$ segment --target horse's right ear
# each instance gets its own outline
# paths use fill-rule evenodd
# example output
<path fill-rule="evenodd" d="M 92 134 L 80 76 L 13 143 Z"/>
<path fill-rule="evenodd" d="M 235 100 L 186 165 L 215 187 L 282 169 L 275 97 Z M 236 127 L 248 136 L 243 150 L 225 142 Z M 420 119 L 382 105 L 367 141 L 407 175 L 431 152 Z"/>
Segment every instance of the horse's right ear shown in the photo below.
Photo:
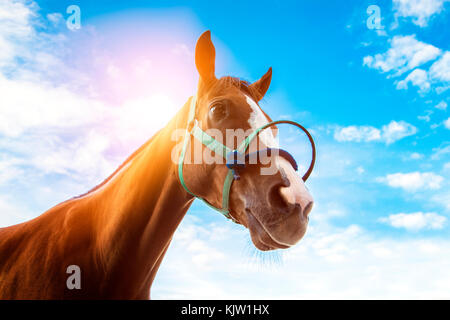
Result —
<path fill-rule="evenodd" d="M 215 48 L 211 40 L 211 34 L 209 30 L 201 35 L 197 42 L 195 50 L 195 60 L 196 66 L 200 76 L 200 82 L 207 84 L 216 79 L 215 74 Z"/>

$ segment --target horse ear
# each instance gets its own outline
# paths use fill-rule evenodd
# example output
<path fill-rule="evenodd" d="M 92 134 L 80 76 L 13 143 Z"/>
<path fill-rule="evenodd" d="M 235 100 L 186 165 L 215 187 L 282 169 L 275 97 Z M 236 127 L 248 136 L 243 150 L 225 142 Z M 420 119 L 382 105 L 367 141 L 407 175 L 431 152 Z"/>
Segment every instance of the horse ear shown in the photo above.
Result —
<path fill-rule="evenodd" d="M 215 79 L 215 48 L 211 40 L 211 34 L 209 30 L 201 35 L 198 40 L 196 45 L 195 52 L 195 60 L 196 66 L 200 76 L 200 81 L 207 83 Z"/>
<path fill-rule="evenodd" d="M 258 101 L 262 99 L 266 93 L 270 85 L 272 76 L 272 67 L 270 67 L 268 71 L 257 81 L 250 85 L 250 86 L 254 89 L 259 93 L 258 100 Z"/>

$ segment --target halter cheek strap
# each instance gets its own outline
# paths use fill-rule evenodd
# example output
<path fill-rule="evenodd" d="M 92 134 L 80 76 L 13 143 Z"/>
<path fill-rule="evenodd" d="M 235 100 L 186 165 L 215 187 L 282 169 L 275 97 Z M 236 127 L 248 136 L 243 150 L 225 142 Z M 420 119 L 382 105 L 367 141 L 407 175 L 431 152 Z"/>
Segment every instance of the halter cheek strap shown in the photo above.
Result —
<path fill-rule="evenodd" d="M 312 158 L 311 163 L 307 171 L 302 178 L 304 182 L 308 179 L 314 167 L 316 155 L 315 143 L 309 132 L 301 125 L 293 121 L 285 120 L 274 121 L 261 126 L 244 139 L 237 149 L 233 150 L 224 145 L 210 136 L 199 127 L 198 123 L 195 119 L 196 97 L 192 97 L 184 141 L 180 155 L 178 165 L 178 173 L 181 184 L 186 191 L 193 196 L 201 200 L 208 206 L 224 215 L 224 216 L 237 222 L 230 214 L 229 205 L 229 197 L 233 181 L 239 179 L 239 172 L 244 169 L 246 165 L 252 157 L 260 157 L 263 153 L 269 156 L 275 151 L 280 156 L 281 156 L 290 162 L 297 172 L 297 165 L 293 157 L 285 150 L 274 148 L 270 148 L 262 150 L 249 154 L 245 154 L 250 144 L 258 135 L 262 130 L 278 124 L 290 124 L 296 126 L 306 133 L 311 144 L 312 148 Z M 223 157 L 226 161 L 228 172 L 225 178 L 222 195 L 222 208 L 215 207 L 206 200 L 190 191 L 185 182 L 183 175 L 183 168 L 185 156 L 191 135 L 208 148 Z M 194 123 L 193 128 L 188 130 L 192 123 Z"/>
<path fill-rule="evenodd" d="M 185 182 L 183 174 L 183 168 L 185 156 L 191 135 L 217 154 L 221 155 L 225 158 L 232 150 L 210 136 L 199 127 L 195 117 L 196 98 L 195 96 L 191 98 L 191 103 L 183 146 L 180 155 L 178 165 L 178 174 L 181 184 L 186 191 L 193 196 L 203 201 L 205 204 L 213 209 L 218 211 L 228 218 L 236 222 L 236 221 L 229 213 L 229 194 L 233 180 L 233 175 L 230 169 L 225 179 L 222 198 L 222 208 L 220 209 L 212 205 L 206 200 L 190 191 Z M 194 123 L 194 125 L 190 131 L 189 128 L 192 123 Z"/>

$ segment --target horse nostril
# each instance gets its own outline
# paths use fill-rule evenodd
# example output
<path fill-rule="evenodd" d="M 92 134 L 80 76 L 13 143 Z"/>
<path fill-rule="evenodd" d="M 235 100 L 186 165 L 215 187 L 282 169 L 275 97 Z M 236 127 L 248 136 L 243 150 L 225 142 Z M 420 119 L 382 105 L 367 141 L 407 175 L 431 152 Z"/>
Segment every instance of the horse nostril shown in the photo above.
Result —
<path fill-rule="evenodd" d="M 269 194 L 269 203 L 270 203 L 272 207 L 283 210 L 287 210 L 288 208 L 288 204 L 283 196 L 281 192 L 281 188 L 284 186 L 279 184 L 272 187 Z"/>
<path fill-rule="evenodd" d="M 313 201 L 310 201 L 304 209 L 303 212 L 303 216 L 306 218 L 308 218 L 308 216 L 311 211 L 313 207 Z"/>

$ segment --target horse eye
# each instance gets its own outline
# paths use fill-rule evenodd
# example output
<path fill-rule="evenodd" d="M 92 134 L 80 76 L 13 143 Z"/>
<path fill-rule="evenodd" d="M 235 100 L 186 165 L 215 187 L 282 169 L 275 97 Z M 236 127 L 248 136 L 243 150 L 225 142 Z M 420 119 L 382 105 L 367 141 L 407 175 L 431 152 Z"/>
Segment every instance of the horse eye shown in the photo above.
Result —
<path fill-rule="evenodd" d="M 210 107 L 210 112 L 209 110 L 210 117 L 214 120 L 218 121 L 225 118 L 227 115 L 227 109 L 225 105 L 220 103 L 216 103 Z"/>

